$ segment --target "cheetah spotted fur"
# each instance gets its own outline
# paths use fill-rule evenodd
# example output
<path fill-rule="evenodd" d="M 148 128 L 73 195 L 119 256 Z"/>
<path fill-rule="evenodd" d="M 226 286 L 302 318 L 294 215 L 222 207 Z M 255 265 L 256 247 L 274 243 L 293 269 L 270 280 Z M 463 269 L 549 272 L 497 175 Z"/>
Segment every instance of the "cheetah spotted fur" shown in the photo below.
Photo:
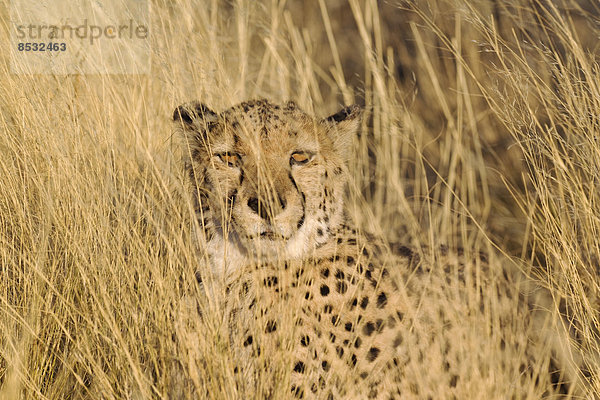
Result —
<path fill-rule="evenodd" d="M 184 160 L 209 267 L 199 270 L 205 286 L 210 279 L 227 287 L 230 336 L 239 361 L 235 372 L 241 376 L 239 390 L 248 397 L 280 398 L 282 392 L 292 398 L 347 399 L 438 398 L 486 398 L 485 392 L 499 398 L 569 397 L 577 392 L 578 374 L 567 335 L 559 333 L 559 319 L 546 292 L 531 282 L 512 262 L 498 258 L 489 261 L 484 255 L 445 249 L 415 249 L 400 245 L 390 245 L 352 228 L 345 217 L 343 200 L 352 141 L 360 126 L 362 109 L 352 105 L 323 120 L 308 115 L 293 102 L 277 105 L 265 100 L 246 101 L 218 114 L 197 101 L 176 108 L 172 119 L 182 133 Z M 273 368 L 269 360 L 279 353 L 287 367 L 256 393 L 257 380 Z"/>

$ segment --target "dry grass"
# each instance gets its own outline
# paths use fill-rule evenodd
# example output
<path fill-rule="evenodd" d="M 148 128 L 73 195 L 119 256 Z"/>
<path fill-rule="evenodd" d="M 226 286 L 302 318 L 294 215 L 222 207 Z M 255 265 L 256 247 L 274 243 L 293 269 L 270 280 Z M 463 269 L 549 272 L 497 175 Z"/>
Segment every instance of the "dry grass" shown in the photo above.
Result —
<path fill-rule="evenodd" d="M 325 117 L 342 105 L 357 102 L 366 105 L 367 117 L 356 145 L 357 155 L 349 198 L 351 215 L 362 225 L 391 239 L 414 243 L 443 243 L 475 249 L 494 248 L 520 259 L 534 268 L 576 322 L 580 344 L 587 354 L 600 353 L 600 191 L 600 75 L 597 43 L 600 9 L 591 2 L 499 1 L 380 2 L 363 0 L 275 1 L 152 1 L 152 73 L 146 76 L 60 76 L 11 74 L 6 52 L 0 58 L 0 398 L 166 398 L 181 378 L 171 371 L 182 371 L 189 385 L 208 390 L 213 398 L 239 397 L 231 366 L 237 363 L 219 326 L 224 319 L 211 300 L 206 304 L 209 323 L 198 328 L 199 334 L 173 340 L 184 324 L 198 324 L 179 318 L 189 296 L 200 297 L 193 273 L 203 264 L 195 257 L 191 228 L 192 210 L 185 192 L 169 118 L 175 105 L 197 98 L 218 110 L 248 98 L 294 99 L 306 110 Z M 600 367 L 588 358 L 590 396 L 600 396 Z M 0 35 L 7 42 L 8 25 L 3 24 Z M 6 3 L 0 12 L 6 22 Z"/>

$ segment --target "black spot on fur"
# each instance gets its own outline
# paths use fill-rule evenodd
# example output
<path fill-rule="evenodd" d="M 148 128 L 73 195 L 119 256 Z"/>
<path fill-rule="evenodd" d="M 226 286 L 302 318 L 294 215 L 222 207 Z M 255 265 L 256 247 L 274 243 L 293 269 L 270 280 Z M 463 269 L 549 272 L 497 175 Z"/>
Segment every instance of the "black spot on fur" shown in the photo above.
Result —
<path fill-rule="evenodd" d="M 338 315 L 334 315 L 331 317 L 331 321 L 333 325 L 337 325 L 338 324 L 340 319 Z"/>
<path fill-rule="evenodd" d="M 341 174 L 342 173 L 342 169 L 340 167 L 336 167 L 334 170 L 334 174 L 337 175 Z"/>
<path fill-rule="evenodd" d="M 322 228 L 318 228 L 317 231 L 317 235 L 319 236 L 323 236 L 323 232 Z"/>
<path fill-rule="evenodd" d="M 455 387 L 457 386 L 458 376 L 456 375 L 452 375 L 450 379 L 450 387 Z"/>
<path fill-rule="evenodd" d="M 372 335 L 375 329 L 375 325 L 371 322 L 367 322 L 364 326 L 363 329 L 363 333 L 368 336 Z"/>
<path fill-rule="evenodd" d="M 351 362 L 352 366 L 356 366 L 357 362 L 357 358 L 355 354 L 352 354 L 351 358 Z"/>
<path fill-rule="evenodd" d="M 251 335 L 247 337 L 243 344 L 244 347 L 246 347 L 252 344 L 253 342 L 253 336 Z"/>
<path fill-rule="evenodd" d="M 300 373 L 304 373 L 305 369 L 305 365 L 303 362 L 299 361 L 295 364 L 293 371 L 296 372 Z"/>
<path fill-rule="evenodd" d="M 329 276 L 330 272 L 328 268 L 325 268 L 321 270 L 321 275 L 323 278 L 327 278 Z"/>
<path fill-rule="evenodd" d="M 397 347 L 403 342 L 403 338 L 401 334 L 398 334 L 394 340 L 393 343 L 393 347 Z"/>
<path fill-rule="evenodd" d="M 367 296 L 366 296 L 364 297 L 363 297 L 360 303 L 360 307 L 364 310 L 368 306 L 369 302 L 369 300 Z"/>
<path fill-rule="evenodd" d="M 420 255 L 408 247 L 402 245 L 396 244 L 391 244 L 391 249 L 393 253 L 408 259 L 411 266 L 416 266 L 420 261 Z M 442 253 L 444 252 L 443 248 L 439 248 Z"/>
<path fill-rule="evenodd" d="M 345 278 L 345 274 L 340 270 L 338 269 L 335 274 L 335 278 L 342 280 Z"/>
<path fill-rule="evenodd" d="M 367 356 L 367 360 L 370 362 L 373 362 L 378 356 L 380 352 L 380 349 L 376 347 L 371 347 L 368 352 Z"/>
<path fill-rule="evenodd" d="M 270 287 L 276 286 L 278 283 L 278 277 L 276 276 L 273 276 L 265 278 L 263 282 L 265 286 Z"/>
<path fill-rule="evenodd" d="M 328 362 L 327 361 L 323 361 L 321 364 L 322 369 L 327 372 L 330 368 L 330 366 Z"/>
<path fill-rule="evenodd" d="M 383 308 L 387 303 L 387 296 L 385 292 L 382 292 L 378 295 L 377 300 L 377 307 L 379 308 Z"/>
<path fill-rule="evenodd" d="M 322 285 L 320 288 L 320 294 L 324 297 L 329 295 L 330 290 L 328 286 L 326 285 Z"/>
<path fill-rule="evenodd" d="M 391 246 L 391 250 L 396 254 L 404 257 L 411 258 L 413 257 L 414 253 L 411 248 L 401 245 L 396 245 L 392 244 Z"/>
<path fill-rule="evenodd" d="M 303 399 L 304 395 L 304 391 L 300 387 L 293 385 L 292 384 L 291 391 L 295 397 L 299 399 Z"/>
<path fill-rule="evenodd" d="M 361 341 L 360 337 L 357 337 L 354 343 L 354 347 L 358 349 L 362 343 L 362 339 Z"/>
<path fill-rule="evenodd" d="M 387 322 L 389 327 L 392 328 L 394 328 L 396 324 L 396 321 L 393 315 L 390 315 Z"/>
<path fill-rule="evenodd" d="M 327 314 L 332 312 L 332 305 L 328 304 L 326 304 L 323 309 L 323 313 L 326 313 Z"/>
<path fill-rule="evenodd" d="M 331 343 L 335 343 L 336 339 L 336 338 L 335 334 L 331 333 L 330 334 L 329 338 L 331 342 Z"/>
<path fill-rule="evenodd" d="M 313 393 L 317 393 L 318 389 L 318 387 L 316 383 L 313 383 L 311 386 L 311 392 Z"/>
<path fill-rule="evenodd" d="M 344 327 L 346 331 L 351 332 L 353 329 L 353 324 L 351 322 L 347 322 Z"/>
<path fill-rule="evenodd" d="M 301 345 L 304 347 L 308 346 L 310 343 L 310 337 L 306 335 L 302 337 L 300 341 Z"/>
<path fill-rule="evenodd" d="M 277 327 L 277 326 L 276 322 L 271 320 L 267 322 L 265 330 L 266 333 L 270 333 L 276 331 Z"/>
<path fill-rule="evenodd" d="M 342 358 L 344 353 L 344 349 L 340 346 L 337 346 L 336 348 L 336 352 L 339 358 Z"/>
<path fill-rule="evenodd" d="M 300 229 L 304 223 L 305 218 L 304 213 L 299 220 L 297 224 L 297 229 Z"/>
<path fill-rule="evenodd" d="M 348 287 L 346 283 L 342 281 L 338 281 L 336 285 L 336 289 L 338 293 L 343 294 L 345 294 L 347 290 Z"/>

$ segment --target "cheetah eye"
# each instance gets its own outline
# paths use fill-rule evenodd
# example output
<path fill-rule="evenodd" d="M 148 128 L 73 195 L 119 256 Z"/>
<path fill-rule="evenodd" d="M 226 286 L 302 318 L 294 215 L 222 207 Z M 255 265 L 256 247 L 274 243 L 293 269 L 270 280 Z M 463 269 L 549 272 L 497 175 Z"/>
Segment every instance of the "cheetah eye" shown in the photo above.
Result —
<path fill-rule="evenodd" d="M 290 162 L 292 164 L 296 164 L 300 165 L 305 164 L 309 161 L 311 160 L 313 155 L 307 152 L 296 152 L 291 155 Z"/>
<path fill-rule="evenodd" d="M 240 160 L 240 156 L 238 154 L 232 153 L 220 153 L 222 154 L 218 154 L 218 157 L 225 163 L 229 166 L 232 167 L 237 166 Z"/>

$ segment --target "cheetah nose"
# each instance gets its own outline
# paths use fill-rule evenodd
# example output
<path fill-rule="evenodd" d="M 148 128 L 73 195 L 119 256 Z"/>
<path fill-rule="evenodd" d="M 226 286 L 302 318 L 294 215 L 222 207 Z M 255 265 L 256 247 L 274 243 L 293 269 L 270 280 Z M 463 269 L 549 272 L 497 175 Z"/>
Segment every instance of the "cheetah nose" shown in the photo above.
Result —
<path fill-rule="evenodd" d="M 269 211 L 269 204 L 262 201 L 255 197 L 249 199 L 247 203 L 249 208 L 255 213 L 259 215 L 263 219 L 267 220 L 271 219 L 271 214 Z M 273 213 L 272 217 L 278 214 L 286 207 L 286 201 L 280 196 L 279 195 L 273 205 L 272 203 Z"/>

